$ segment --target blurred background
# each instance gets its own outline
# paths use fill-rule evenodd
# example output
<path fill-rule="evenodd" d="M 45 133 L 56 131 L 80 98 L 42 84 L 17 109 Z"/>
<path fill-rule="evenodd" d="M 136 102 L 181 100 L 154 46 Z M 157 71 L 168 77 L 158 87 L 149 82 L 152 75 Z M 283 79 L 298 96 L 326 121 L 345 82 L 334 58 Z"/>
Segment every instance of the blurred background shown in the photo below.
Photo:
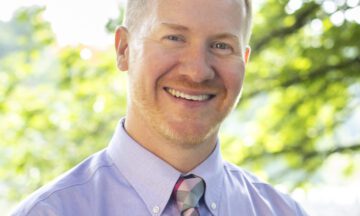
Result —
<path fill-rule="evenodd" d="M 222 150 L 225 158 L 254 173 L 280 190 L 291 194 L 312 215 L 340 216 L 360 216 L 360 10 L 360 0 L 253 0 L 255 17 L 251 43 L 252 55 L 248 66 L 242 98 L 239 105 L 226 121 L 222 129 Z M 126 74 L 116 70 L 113 36 L 114 28 L 122 21 L 124 0 L 97 1 L 93 0 L 62 1 L 50 0 L 6 0 L 0 2 L 0 208 L 5 215 L 21 200 L 33 191 L 81 161 L 94 152 L 107 146 L 117 122 L 125 113 L 126 101 Z"/>

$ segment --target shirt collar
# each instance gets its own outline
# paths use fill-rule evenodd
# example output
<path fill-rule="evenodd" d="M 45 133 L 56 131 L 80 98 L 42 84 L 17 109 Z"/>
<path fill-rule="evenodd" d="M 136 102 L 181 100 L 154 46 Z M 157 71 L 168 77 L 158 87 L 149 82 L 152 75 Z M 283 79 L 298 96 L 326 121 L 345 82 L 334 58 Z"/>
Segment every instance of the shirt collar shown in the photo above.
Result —
<path fill-rule="evenodd" d="M 129 136 L 125 130 L 124 127 L 125 118 L 121 119 L 111 140 L 107 150 L 110 156 L 119 170 L 134 188 L 146 204 L 150 212 L 157 206 L 160 209 L 159 216 L 165 208 L 170 198 L 173 188 L 181 174 L 181 173 L 149 151 L 144 148 Z M 219 143 L 217 143 L 216 147 L 206 160 L 189 173 L 202 177 L 206 183 L 205 202 L 209 210 L 212 203 L 219 203 L 223 180 L 223 163 L 220 152 Z"/>
<path fill-rule="evenodd" d="M 222 188 L 224 176 L 223 165 L 223 160 L 221 156 L 220 147 L 219 141 L 218 141 L 214 150 L 205 161 L 204 161 L 193 170 L 189 173 L 202 177 L 204 180 L 206 185 L 205 192 L 205 203 L 210 210 L 214 203 L 218 205 L 220 202 Z"/>
<path fill-rule="evenodd" d="M 125 117 L 119 123 L 107 150 L 110 156 L 119 170 L 134 188 L 147 206 L 151 213 L 154 207 L 160 207 L 159 216 L 164 209 L 168 202 L 175 184 L 180 176 L 181 173 L 165 162 L 144 148 L 129 136 L 124 128 Z"/>

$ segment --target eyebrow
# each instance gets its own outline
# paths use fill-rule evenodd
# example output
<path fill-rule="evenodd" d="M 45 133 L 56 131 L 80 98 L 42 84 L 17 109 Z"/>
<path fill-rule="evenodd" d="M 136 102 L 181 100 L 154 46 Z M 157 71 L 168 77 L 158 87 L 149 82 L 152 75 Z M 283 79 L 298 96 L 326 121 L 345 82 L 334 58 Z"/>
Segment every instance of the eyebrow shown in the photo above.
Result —
<path fill-rule="evenodd" d="M 219 39 L 225 39 L 229 38 L 234 40 L 239 41 L 239 37 L 231 33 L 222 33 L 215 35 L 214 38 Z"/>
<path fill-rule="evenodd" d="M 189 28 L 185 26 L 177 24 L 163 22 L 159 24 L 161 25 L 159 26 L 162 26 L 176 30 L 183 31 L 189 31 Z"/>

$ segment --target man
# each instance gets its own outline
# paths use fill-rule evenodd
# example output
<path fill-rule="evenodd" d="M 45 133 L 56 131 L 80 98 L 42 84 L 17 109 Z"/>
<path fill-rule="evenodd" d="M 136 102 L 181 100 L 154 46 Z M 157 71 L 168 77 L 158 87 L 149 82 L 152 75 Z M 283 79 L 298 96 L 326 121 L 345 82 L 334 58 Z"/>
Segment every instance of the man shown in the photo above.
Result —
<path fill-rule="evenodd" d="M 244 76 L 245 66 L 249 58 L 250 48 L 246 46 L 250 35 L 251 17 L 251 6 L 249 0 L 133 0 L 128 2 L 125 26 L 117 28 L 115 40 L 118 69 L 128 72 L 128 107 L 126 117 L 121 120 L 111 141 L 107 148 L 91 157 L 52 183 L 42 188 L 21 204 L 13 214 L 18 215 L 206 215 L 259 215 L 264 216 L 277 215 L 281 216 L 306 215 L 302 209 L 289 197 L 278 192 L 252 175 L 233 165 L 222 160 L 217 140 L 220 124 L 238 102 Z"/>

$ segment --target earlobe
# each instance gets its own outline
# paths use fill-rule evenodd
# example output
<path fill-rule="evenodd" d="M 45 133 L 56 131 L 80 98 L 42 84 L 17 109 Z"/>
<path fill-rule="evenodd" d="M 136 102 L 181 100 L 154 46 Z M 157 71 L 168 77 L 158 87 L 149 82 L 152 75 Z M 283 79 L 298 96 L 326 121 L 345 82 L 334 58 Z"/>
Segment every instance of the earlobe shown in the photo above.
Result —
<path fill-rule="evenodd" d="M 122 71 L 127 71 L 128 69 L 129 52 L 128 47 L 128 32 L 126 28 L 127 27 L 121 26 L 116 29 L 115 38 L 115 46 L 117 58 L 117 67 Z"/>
<path fill-rule="evenodd" d="M 248 63 L 248 62 L 250 58 L 251 50 L 250 46 L 246 46 L 245 52 L 244 55 L 244 62 L 247 63 Z"/>

